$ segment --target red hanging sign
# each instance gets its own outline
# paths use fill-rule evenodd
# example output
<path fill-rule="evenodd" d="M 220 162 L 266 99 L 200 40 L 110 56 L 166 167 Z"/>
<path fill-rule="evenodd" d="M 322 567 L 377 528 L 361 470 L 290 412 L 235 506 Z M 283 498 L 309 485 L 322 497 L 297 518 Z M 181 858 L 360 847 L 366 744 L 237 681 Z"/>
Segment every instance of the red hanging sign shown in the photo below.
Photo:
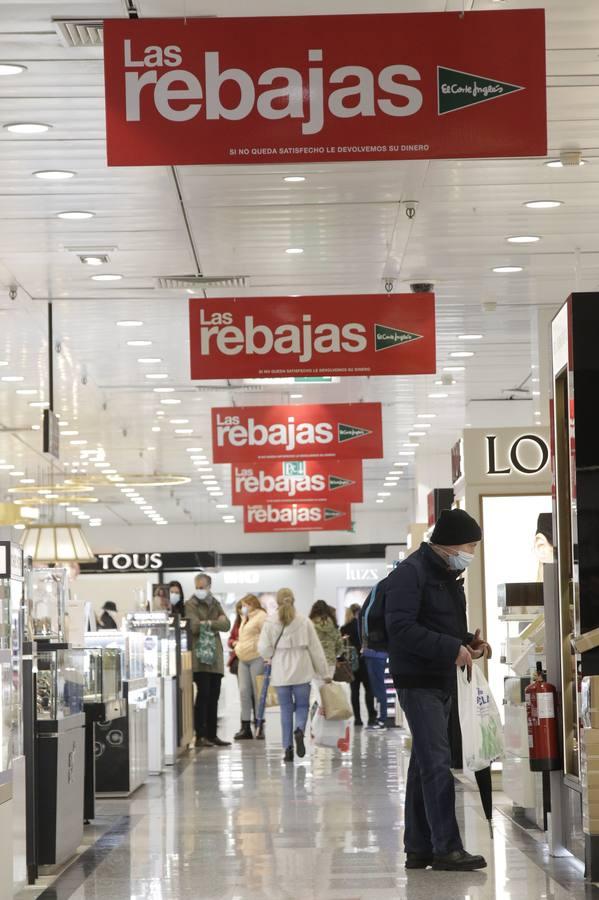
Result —
<path fill-rule="evenodd" d="M 251 377 L 434 374 L 436 367 L 434 294 L 246 298 L 194 299 L 190 299 L 191 379 L 230 379 Z"/>
<path fill-rule="evenodd" d="M 274 503 L 294 501 L 315 501 L 331 503 L 363 502 L 362 460 L 289 460 L 265 461 L 258 464 L 232 465 L 232 505 L 242 505 L 252 503 Z"/>
<path fill-rule="evenodd" d="M 351 507 L 347 504 L 340 504 L 332 502 L 328 504 L 317 504 L 304 502 L 282 504 L 278 503 L 261 505 L 255 504 L 244 507 L 244 531 L 249 533 L 254 532 L 303 531 L 317 531 L 350 530 L 352 526 L 351 515 Z"/>
<path fill-rule="evenodd" d="M 244 463 L 258 460 L 327 458 L 352 459 L 379 458 L 383 457 L 382 434 L 382 412 L 380 403 L 358 403 L 286 406 L 268 406 L 212 408 L 213 463 Z"/>
<path fill-rule="evenodd" d="M 261 18 L 114 19 L 104 22 L 104 50 L 108 165 L 115 166 L 323 162 L 328 161 L 544 156 L 547 148 L 544 11 L 533 9 L 459 12 L 265 17 Z"/>

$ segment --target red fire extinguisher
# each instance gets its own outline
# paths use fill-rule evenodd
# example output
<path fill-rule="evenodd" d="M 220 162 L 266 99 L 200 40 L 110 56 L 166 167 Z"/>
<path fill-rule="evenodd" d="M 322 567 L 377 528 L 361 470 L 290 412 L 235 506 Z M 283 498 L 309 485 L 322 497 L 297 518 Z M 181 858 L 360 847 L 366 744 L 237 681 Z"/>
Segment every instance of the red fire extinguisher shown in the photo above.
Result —
<path fill-rule="evenodd" d="M 539 661 L 534 679 L 525 691 L 527 714 L 529 749 L 529 763 L 531 771 L 548 771 L 561 769 L 557 722 L 557 692 L 555 686 L 546 682 L 542 670 L 542 666 Z"/>

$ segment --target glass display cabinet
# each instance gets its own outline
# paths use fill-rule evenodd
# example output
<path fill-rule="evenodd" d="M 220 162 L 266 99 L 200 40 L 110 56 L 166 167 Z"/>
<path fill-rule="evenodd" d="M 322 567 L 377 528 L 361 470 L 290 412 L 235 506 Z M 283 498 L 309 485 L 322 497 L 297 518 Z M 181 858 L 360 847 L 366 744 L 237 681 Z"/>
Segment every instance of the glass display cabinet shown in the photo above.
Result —
<path fill-rule="evenodd" d="M 38 640 L 37 657 L 36 722 L 38 807 L 37 836 L 37 850 L 40 867 L 56 867 L 72 857 L 81 843 L 83 834 L 84 758 L 85 733 L 84 698 L 84 650 L 73 648 L 66 643 Z"/>
<path fill-rule="evenodd" d="M 95 763 L 95 790 L 86 785 L 86 819 L 93 819 L 93 796 L 128 796 L 146 781 L 148 774 L 148 715 L 149 685 L 145 673 L 145 635 L 131 631 L 104 630 L 85 634 L 85 642 L 89 666 L 87 681 L 90 699 L 88 717 L 93 718 L 93 755 Z M 108 696 L 119 685 L 123 688 L 120 697 L 108 700 Z M 102 676 L 98 671 L 98 651 L 102 654 Z M 104 698 L 99 707 L 93 698 L 101 694 Z M 99 713 L 103 706 L 106 714 Z"/>
<path fill-rule="evenodd" d="M 68 573 L 65 568 L 57 567 L 34 568 L 31 574 L 31 590 L 32 626 L 35 638 L 60 642 L 65 639 L 65 615 L 68 599 Z"/>

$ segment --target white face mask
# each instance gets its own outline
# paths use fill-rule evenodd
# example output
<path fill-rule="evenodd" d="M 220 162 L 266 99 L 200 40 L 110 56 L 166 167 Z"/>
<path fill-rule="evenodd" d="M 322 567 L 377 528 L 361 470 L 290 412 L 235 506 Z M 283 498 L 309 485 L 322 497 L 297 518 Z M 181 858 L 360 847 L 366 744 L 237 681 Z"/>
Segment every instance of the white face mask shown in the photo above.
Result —
<path fill-rule="evenodd" d="M 458 551 L 458 552 L 449 556 L 448 563 L 449 567 L 454 571 L 465 571 L 474 559 L 474 554 L 463 551 Z"/>
<path fill-rule="evenodd" d="M 170 601 L 173 606 L 177 604 L 181 599 L 181 595 L 177 592 L 171 592 L 170 595 Z"/>
<path fill-rule="evenodd" d="M 245 617 L 246 615 L 247 617 L 250 611 L 250 610 L 248 606 L 242 606 L 241 609 L 241 615 Z"/>
<path fill-rule="evenodd" d="M 196 589 L 195 592 L 195 597 L 200 600 L 201 600 L 205 599 L 208 595 L 208 591 L 204 589 Z"/>

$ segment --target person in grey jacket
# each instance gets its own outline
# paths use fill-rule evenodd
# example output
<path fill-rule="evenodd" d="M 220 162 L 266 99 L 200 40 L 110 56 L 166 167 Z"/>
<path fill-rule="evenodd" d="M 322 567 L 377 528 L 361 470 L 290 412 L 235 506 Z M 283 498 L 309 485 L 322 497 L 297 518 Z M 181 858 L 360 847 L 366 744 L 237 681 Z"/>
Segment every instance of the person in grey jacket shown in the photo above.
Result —
<path fill-rule="evenodd" d="M 195 592 L 185 605 L 185 614 L 190 623 L 194 641 L 193 664 L 196 693 L 194 712 L 194 724 L 196 736 L 196 747 L 219 747 L 230 746 L 230 742 L 223 741 L 217 735 L 217 724 L 218 704 L 224 672 L 224 657 L 222 643 L 217 632 L 229 632 L 230 622 L 220 603 L 211 593 L 211 579 L 209 575 L 202 573 L 195 578 Z M 216 651 L 214 660 L 211 664 L 201 662 L 197 655 L 198 643 L 202 628 L 208 628 L 216 633 Z"/>

